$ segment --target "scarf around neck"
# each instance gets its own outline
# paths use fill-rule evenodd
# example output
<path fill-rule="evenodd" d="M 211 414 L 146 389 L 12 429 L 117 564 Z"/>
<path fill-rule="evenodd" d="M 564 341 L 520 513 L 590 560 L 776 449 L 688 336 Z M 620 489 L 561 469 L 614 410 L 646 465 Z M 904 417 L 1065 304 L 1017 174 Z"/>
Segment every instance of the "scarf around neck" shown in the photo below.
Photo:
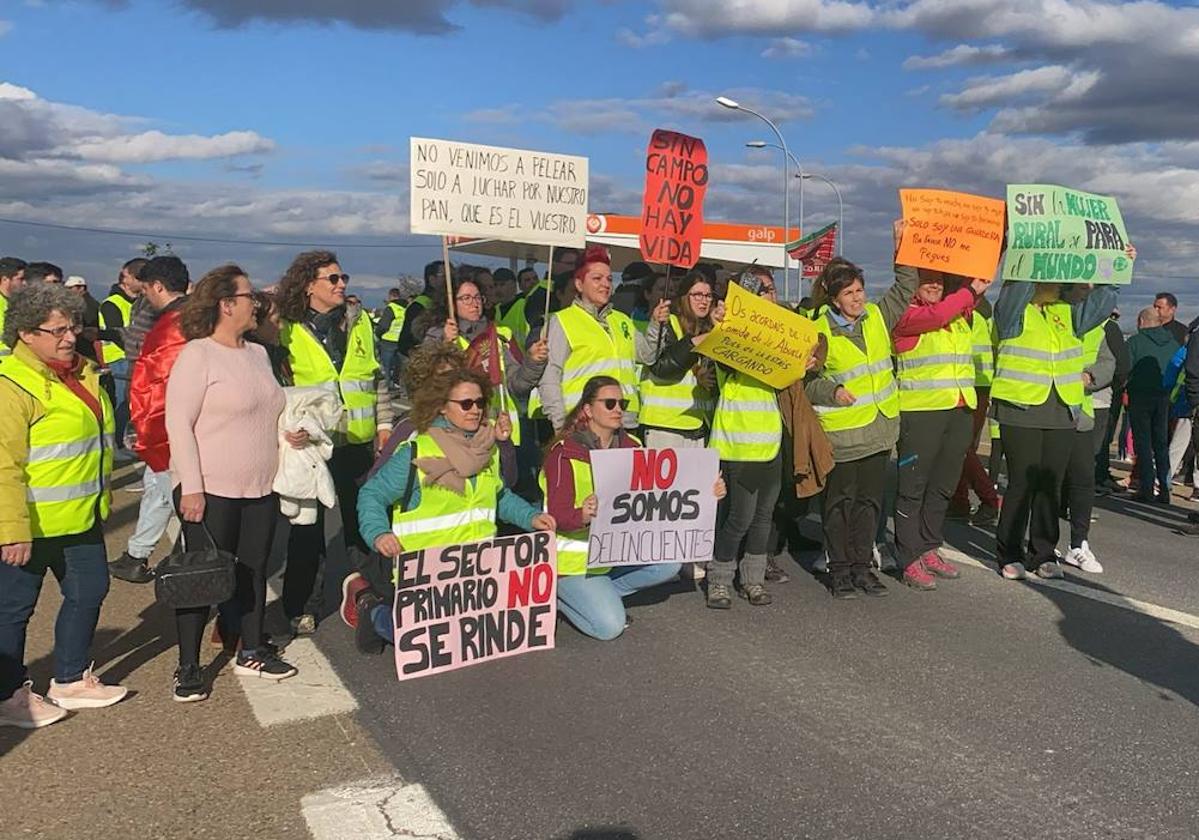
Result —
<path fill-rule="evenodd" d="M 494 429 L 490 426 L 483 426 L 473 435 L 469 437 L 457 428 L 437 425 L 429 428 L 428 433 L 443 451 L 444 457 L 423 457 L 415 459 L 414 464 L 426 475 L 423 484 L 427 486 L 440 486 L 463 495 L 466 488 L 466 481 L 484 470 L 490 461 L 495 442 Z"/>

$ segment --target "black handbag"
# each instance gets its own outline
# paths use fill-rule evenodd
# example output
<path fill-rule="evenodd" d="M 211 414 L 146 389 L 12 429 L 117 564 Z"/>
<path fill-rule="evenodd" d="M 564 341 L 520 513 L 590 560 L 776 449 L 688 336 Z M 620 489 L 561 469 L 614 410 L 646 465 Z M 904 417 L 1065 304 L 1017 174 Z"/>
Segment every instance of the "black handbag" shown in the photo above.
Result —
<path fill-rule="evenodd" d="M 155 571 L 155 594 L 158 602 L 173 608 L 194 608 L 212 606 L 229 600 L 234 595 L 236 557 L 231 553 L 218 548 L 205 523 L 200 523 L 210 547 L 189 550 L 184 535 L 180 536 L 181 551 L 175 551 L 159 563 Z"/>

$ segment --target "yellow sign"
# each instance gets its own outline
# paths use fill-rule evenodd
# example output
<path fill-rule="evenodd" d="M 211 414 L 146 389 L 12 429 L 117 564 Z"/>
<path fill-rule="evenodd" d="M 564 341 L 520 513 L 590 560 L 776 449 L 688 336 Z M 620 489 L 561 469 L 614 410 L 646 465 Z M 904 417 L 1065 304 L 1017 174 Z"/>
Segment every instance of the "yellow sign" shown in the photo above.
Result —
<path fill-rule="evenodd" d="M 818 331 L 811 321 L 776 304 L 752 294 L 734 283 L 729 283 L 724 321 L 696 347 L 698 352 L 729 367 L 750 375 L 776 388 L 785 388 L 804 376 L 808 359 L 817 342 Z"/>

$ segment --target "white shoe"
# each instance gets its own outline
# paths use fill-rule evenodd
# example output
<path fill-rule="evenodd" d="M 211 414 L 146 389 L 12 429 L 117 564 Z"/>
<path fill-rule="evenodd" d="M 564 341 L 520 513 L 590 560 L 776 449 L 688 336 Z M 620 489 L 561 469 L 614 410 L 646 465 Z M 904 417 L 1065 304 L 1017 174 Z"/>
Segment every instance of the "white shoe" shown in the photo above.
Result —
<path fill-rule="evenodd" d="M 1064 562 L 1085 572 L 1093 574 L 1099 574 L 1103 573 L 1103 568 L 1089 547 L 1088 541 L 1083 540 L 1080 547 L 1070 549 L 1064 558 Z"/>
<path fill-rule="evenodd" d="M 73 710 L 103 708 L 116 704 L 127 696 L 129 690 L 119 685 L 114 686 L 101 683 L 89 666 L 80 679 L 70 683 L 62 683 L 52 680 L 47 695 L 50 701 L 64 709 Z"/>
<path fill-rule="evenodd" d="M 24 729 L 35 729 L 50 725 L 68 716 L 67 710 L 47 701 L 42 696 L 32 692 L 32 681 L 27 681 L 9 698 L 0 702 L 0 726 L 12 726 Z"/>

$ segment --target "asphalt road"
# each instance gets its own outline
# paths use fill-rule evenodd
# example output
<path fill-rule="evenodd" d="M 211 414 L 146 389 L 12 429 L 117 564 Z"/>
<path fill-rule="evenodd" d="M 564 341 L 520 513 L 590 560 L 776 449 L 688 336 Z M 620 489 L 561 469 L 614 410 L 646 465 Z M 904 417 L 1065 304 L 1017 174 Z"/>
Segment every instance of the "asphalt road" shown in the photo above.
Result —
<path fill-rule="evenodd" d="M 349 632 L 333 619 L 321 625 L 318 642 L 360 704 L 359 720 L 404 777 L 420 781 L 464 838 L 1190 838 L 1199 836 L 1199 619 L 1174 624 L 1146 614 L 1142 602 L 1199 616 L 1198 539 L 1174 535 L 1187 511 L 1113 500 L 1100 502 L 1090 542 L 1106 568 L 1104 575 L 1069 577 L 1117 606 L 1037 583 L 1007 583 L 990 570 L 972 566 L 931 594 L 893 584 L 888 599 L 836 602 L 799 566 L 791 583 L 773 586 L 774 605 L 755 609 L 739 599 L 727 614 L 705 610 L 700 593 L 682 582 L 633 603 L 631 628 L 615 643 L 595 643 L 561 623 L 556 649 L 399 684 L 390 658 L 356 655 Z M 985 561 L 994 539 L 987 532 L 960 526 L 952 531 L 950 544 Z"/>

